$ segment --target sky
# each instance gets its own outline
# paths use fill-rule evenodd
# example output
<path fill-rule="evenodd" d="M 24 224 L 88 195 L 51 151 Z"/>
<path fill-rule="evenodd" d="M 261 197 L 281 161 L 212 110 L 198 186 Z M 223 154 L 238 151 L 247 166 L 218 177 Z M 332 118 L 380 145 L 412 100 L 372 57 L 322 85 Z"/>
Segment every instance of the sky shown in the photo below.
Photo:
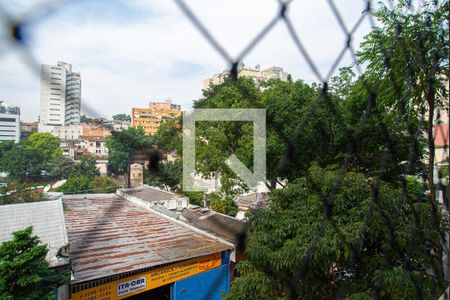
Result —
<path fill-rule="evenodd" d="M 227 61 L 213 48 L 182 12 L 174 0 L 118 0 L 102 1 L 98 0 L 46 1 L 20 0 L 0 0 L 0 10 L 17 20 L 28 19 L 24 32 L 25 40 L 38 66 L 30 64 L 24 52 L 7 37 L 5 18 L 0 13 L 0 99 L 11 105 L 20 105 L 23 122 L 38 120 L 40 84 L 39 64 L 54 64 L 62 60 L 73 65 L 73 71 L 80 72 L 82 81 L 82 112 L 89 116 L 109 118 L 116 113 L 131 113 L 131 107 L 146 107 L 149 101 L 161 101 L 171 99 L 173 103 L 181 104 L 184 110 L 192 109 L 192 100 L 202 97 L 203 80 L 230 67 Z M 277 0 L 185 0 L 187 5 L 230 55 L 234 59 L 278 12 L 279 4 Z M 290 4 L 287 14 L 306 49 L 322 74 L 326 75 L 346 43 L 346 37 L 326 0 L 309 1 L 295 0 Z M 242 61 L 249 66 L 260 65 L 262 69 L 272 66 L 280 66 L 294 78 L 312 82 L 318 80 L 296 47 L 283 22 L 279 22 L 268 34 Z M 365 0 L 334 0 L 346 26 L 351 28 L 357 21 L 365 7 Z M 353 36 L 352 45 L 357 49 L 362 39 L 372 29 L 367 17 Z M 348 66 L 353 60 L 347 51 L 338 67 Z M 48 8 L 53 8 L 46 14 Z"/>

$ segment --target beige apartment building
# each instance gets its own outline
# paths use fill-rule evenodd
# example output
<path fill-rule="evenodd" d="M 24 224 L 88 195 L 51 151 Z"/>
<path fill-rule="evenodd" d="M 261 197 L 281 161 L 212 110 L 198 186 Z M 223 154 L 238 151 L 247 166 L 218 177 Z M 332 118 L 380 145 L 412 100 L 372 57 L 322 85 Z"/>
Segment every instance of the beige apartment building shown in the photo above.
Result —
<path fill-rule="evenodd" d="M 166 119 L 179 117 L 181 113 L 181 106 L 176 104 L 172 104 L 170 100 L 163 102 L 149 102 L 148 108 L 132 108 L 131 119 L 131 127 L 143 127 L 146 135 L 155 135 L 159 127 Z"/>
<path fill-rule="evenodd" d="M 238 68 L 238 77 L 248 77 L 254 79 L 256 82 L 261 81 L 265 81 L 274 78 L 286 81 L 289 73 L 284 72 L 284 68 L 280 67 L 273 66 L 266 69 L 261 70 L 260 64 L 253 67 L 247 66 L 244 64 L 242 62 Z M 223 83 L 228 76 L 229 76 L 230 72 L 228 70 L 218 74 L 215 74 L 210 78 L 204 80 L 204 89 L 208 89 L 210 85 L 215 85 Z"/>

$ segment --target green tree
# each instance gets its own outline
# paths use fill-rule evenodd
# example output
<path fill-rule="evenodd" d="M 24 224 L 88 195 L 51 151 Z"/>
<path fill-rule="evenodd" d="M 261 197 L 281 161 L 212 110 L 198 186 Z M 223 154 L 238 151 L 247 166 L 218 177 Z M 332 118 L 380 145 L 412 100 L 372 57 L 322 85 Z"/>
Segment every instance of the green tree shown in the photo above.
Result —
<path fill-rule="evenodd" d="M 117 190 L 118 186 L 112 178 L 100 176 L 90 177 L 86 175 L 75 175 L 69 177 L 65 183 L 57 189 L 58 192 L 62 192 L 68 194 L 79 194 L 102 193 L 113 193 Z"/>
<path fill-rule="evenodd" d="M 13 180 L 28 181 L 36 181 L 43 180 L 50 177 L 57 177 L 55 165 L 59 164 L 62 159 L 62 152 L 60 148 L 60 139 L 48 133 L 33 133 L 26 139 L 17 144 L 7 143 L 2 143 L 0 150 L 1 159 L 0 162 L 0 171 L 8 173 L 8 178 Z"/>
<path fill-rule="evenodd" d="M 3 156 L 3 155 L 15 147 L 15 143 L 12 141 L 4 141 L 0 142 L 0 160 Z"/>
<path fill-rule="evenodd" d="M 56 158 L 62 156 L 62 151 L 60 147 L 60 139 L 50 133 L 46 132 L 38 132 L 30 135 L 26 140 L 25 145 L 27 149 L 32 151 L 37 150 L 41 153 L 46 161 L 50 161 L 51 159 Z"/>
<path fill-rule="evenodd" d="M 213 193 L 209 195 L 209 199 L 211 204 L 211 209 L 217 212 L 225 214 L 234 217 L 236 216 L 238 209 L 238 207 L 236 203 L 230 198 L 221 196 L 221 195 L 214 193 Z"/>
<path fill-rule="evenodd" d="M 42 180 L 46 173 L 49 174 L 50 162 L 46 158 L 41 151 L 27 147 L 26 143 L 19 143 L 10 150 L 3 154 L 0 164 L 0 171 L 8 173 L 8 179 L 12 180 L 27 181 L 35 181 Z"/>
<path fill-rule="evenodd" d="M 377 99 L 388 109 L 402 113 L 404 118 L 413 118 L 418 116 L 426 119 L 422 128 L 426 134 L 428 151 L 428 162 L 427 167 L 428 183 L 430 190 L 430 201 L 433 209 L 432 222 L 436 228 L 440 228 L 440 221 L 434 183 L 434 170 L 435 150 L 433 130 L 436 109 L 448 109 L 448 91 L 445 86 L 449 79 L 449 28 L 448 24 L 449 6 L 449 1 L 430 1 L 422 1 L 419 5 L 412 7 L 410 1 L 400 1 L 396 7 L 392 8 L 384 6 L 374 12 L 379 22 L 380 26 L 374 29 L 365 39 L 362 44 L 362 49 L 358 54 L 358 63 L 367 65 L 366 75 L 370 78 L 378 78 Z M 441 256 L 442 250 L 440 240 L 436 239 L 433 243 L 437 255 Z M 440 262 L 435 268 L 437 275 L 442 279 L 443 271 Z"/>
<path fill-rule="evenodd" d="M 96 162 L 95 158 L 87 156 L 82 156 L 79 163 L 72 164 L 67 181 L 61 186 L 56 190 L 59 192 L 63 192 L 69 194 L 78 194 L 91 193 L 95 192 L 95 183 L 101 185 L 101 180 L 95 180 L 100 174 L 96 166 Z M 99 189 L 104 190 L 106 187 L 99 187 Z"/>
<path fill-rule="evenodd" d="M 115 193 L 118 187 L 118 186 L 111 177 L 101 176 L 94 177 L 93 184 L 94 193 Z"/>
<path fill-rule="evenodd" d="M 54 299 L 54 290 L 55 288 L 68 282 L 70 277 L 65 274 L 57 274 L 54 270 L 50 269 L 45 259 L 48 250 L 46 245 L 41 244 L 38 236 L 32 236 L 32 228 L 29 227 L 23 230 L 14 232 L 12 241 L 3 242 L 0 246 L 0 299 L 22 299 L 26 300 L 43 299 Z"/>
<path fill-rule="evenodd" d="M 306 176 L 289 183 L 286 189 L 271 191 L 270 208 L 264 208 L 250 218 L 246 252 L 247 261 L 239 266 L 241 276 L 236 279 L 226 299 L 250 299 L 254 295 L 264 295 L 262 299 L 290 297 L 294 299 L 336 299 L 343 290 L 347 299 L 372 299 L 374 291 L 382 299 L 412 299 L 418 297 L 424 299 L 436 299 L 441 295 L 436 278 L 427 272 L 434 264 L 436 258 L 431 250 L 423 247 L 433 239 L 439 237 L 439 233 L 430 224 L 431 207 L 423 191 L 411 189 L 408 195 L 384 182 L 370 182 L 363 174 L 352 172 L 344 173 L 333 168 L 323 169 L 314 164 Z M 373 196 L 375 190 L 377 195 L 376 200 Z"/>
<path fill-rule="evenodd" d="M 264 89 L 258 89 L 253 80 L 246 78 L 230 79 L 205 92 L 205 98 L 195 103 L 195 108 L 266 108 L 266 152 L 267 162 L 267 188 L 274 189 L 279 184 L 305 175 L 312 162 L 316 162 L 323 167 L 334 164 L 341 164 L 346 158 L 349 163 L 348 168 L 363 172 L 369 176 L 379 176 L 379 163 L 385 156 L 385 150 L 389 147 L 393 149 L 383 173 L 384 177 L 396 178 L 405 173 L 405 165 L 400 162 L 408 161 L 411 141 L 403 127 L 391 133 L 391 145 L 386 138 L 393 122 L 391 118 L 383 117 L 388 113 L 386 109 L 373 109 L 366 122 L 361 125 L 360 120 L 366 109 L 366 104 L 369 94 L 362 81 L 354 79 L 354 74 L 344 69 L 339 78 L 334 78 L 332 89 L 325 94 L 320 86 L 299 81 L 290 81 L 270 80 L 259 85 Z M 224 162 L 233 153 L 251 170 L 252 169 L 253 155 L 253 125 L 247 122 L 199 122 L 196 126 L 196 170 L 206 177 L 217 170 L 221 176 L 222 191 L 231 197 L 247 189 L 243 184 Z M 355 132 L 359 132 L 357 144 L 349 158 L 349 145 L 354 136 Z M 418 151 L 418 155 L 413 162 L 414 166 L 419 165 L 422 151 Z M 301 132 L 297 126 L 302 125 Z"/>
<path fill-rule="evenodd" d="M 203 206 L 203 201 L 204 197 L 202 192 L 190 191 L 192 192 L 183 192 L 183 194 L 189 198 L 189 203 L 194 205 Z"/>
<path fill-rule="evenodd" d="M 83 123 L 89 124 L 92 123 L 93 119 L 88 117 L 85 115 L 81 115 L 80 118 L 80 122 Z"/>
<path fill-rule="evenodd" d="M 100 176 L 100 173 L 96 166 L 96 159 L 92 157 L 88 156 L 84 156 L 80 158 L 80 162 L 78 163 L 73 164 L 70 170 L 69 177 L 86 176 L 92 179 L 96 176 Z"/>
<path fill-rule="evenodd" d="M 18 182 L 13 182 L 4 187 L 0 187 L 0 205 L 33 202 L 44 201 L 49 198 L 43 193 L 41 189 L 32 188 L 28 185 Z"/>
<path fill-rule="evenodd" d="M 72 159 L 65 157 L 61 156 L 61 157 L 54 158 L 51 162 L 49 174 L 48 178 L 52 179 L 60 179 L 67 178 L 69 175 L 73 167 L 74 163 Z"/>
<path fill-rule="evenodd" d="M 108 164 L 111 169 L 115 172 L 125 172 L 128 166 L 133 160 L 134 152 L 139 149 L 147 147 L 150 143 L 150 139 L 146 136 L 143 127 L 131 127 L 127 129 L 120 132 L 113 132 L 112 135 L 107 137 L 106 141 L 109 151 Z"/>
<path fill-rule="evenodd" d="M 159 149 L 160 149 L 164 152 L 169 153 L 173 151 L 176 151 L 178 155 L 182 155 L 182 116 L 174 119 L 167 119 L 162 123 L 158 129 L 157 133 L 152 137 L 153 141 L 153 144 L 157 145 Z"/>
<path fill-rule="evenodd" d="M 165 190 L 174 192 L 179 189 L 182 175 L 182 166 L 181 161 L 176 161 L 174 162 L 158 162 L 156 169 L 150 169 L 145 172 L 145 177 L 144 179 L 147 184 L 165 189 Z"/>
<path fill-rule="evenodd" d="M 131 122 L 131 116 L 126 114 L 117 114 L 112 116 L 113 120 L 122 121 Z"/>
<path fill-rule="evenodd" d="M 333 78 L 331 95 L 339 97 L 334 102 L 340 114 L 342 130 L 336 132 L 337 148 L 336 163 L 347 160 L 347 168 L 363 173 L 367 176 L 373 177 L 378 176 L 382 179 L 391 183 L 399 182 L 400 177 L 406 174 L 410 175 L 422 173 L 424 167 L 422 161 L 424 153 L 424 143 L 422 137 L 414 134 L 419 129 L 419 118 L 406 118 L 399 122 L 397 111 L 393 111 L 388 107 L 377 101 L 372 106 L 368 107 L 368 101 L 372 96 L 372 90 L 368 90 L 368 86 L 376 86 L 376 79 L 370 80 L 365 76 L 357 78 L 349 68 L 343 68 L 339 75 Z M 353 142 L 355 133 L 358 134 L 351 151 L 348 151 L 348 144 Z M 364 122 L 361 122 L 361 117 L 366 113 Z M 384 167 L 380 170 L 380 162 L 384 162 Z"/>
<path fill-rule="evenodd" d="M 77 175 L 75 176 L 70 176 L 65 183 L 61 186 L 57 188 L 57 192 L 62 192 L 68 194 L 85 194 L 92 193 L 94 188 L 93 180 L 94 179 L 86 175 Z"/>

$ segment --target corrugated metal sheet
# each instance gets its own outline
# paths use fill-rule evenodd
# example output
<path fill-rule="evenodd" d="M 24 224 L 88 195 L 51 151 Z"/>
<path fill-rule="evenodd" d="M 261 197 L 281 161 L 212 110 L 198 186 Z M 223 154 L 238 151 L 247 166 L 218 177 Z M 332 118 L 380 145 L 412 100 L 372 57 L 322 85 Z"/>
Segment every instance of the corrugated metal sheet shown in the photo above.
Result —
<path fill-rule="evenodd" d="M 180 213 L 187 221 L 187 223 L 197 228 L 211 233 L 236 245 L 239 244 L 241 238 L 243 238 L 246 228 L 246 223 L 235 218 L 225 215 L 214 212 L 215 211 L 201 212 L 198 208 L 197 210 L 191 209 L 185 209 Z"/>
<path fill-rule="evenodd" d="M 73 283 L 83 282 L 122 273 L 219 252 L 231 248 L 227 245 L 216 241 L 162 217 L 151 211 L 141 208 L 118 196 L 106 196 L 86 195 L 84 196 L 64 196 L 64 202 L 66 206 L 65 217 L 70 246 L 70 254 L 74 276 Z"/>
<path fill-rule="evenodd" d="M 46 259 L 52 267 L 64 265 L 68 264 L 67 259 L 56 256 L 61 247 L 67 246 L 68 242 L 64 219 L 63 210 L 61 199 L 56 200 L 37 202 L 6 205 L 0 206 L 0 243 L 7 241 L 12 239 L 12 232 L 24 229 L 33 225 L 33 235 L 37 235 L 40 239 L 42 243 L 47 244 L 49 251 L 47 254 Z"/>
<path fill-rule="evenodd" d="M 125 194 L 136 197 L 145 201 L 154 202 L 169 200 L 177 198 L 177 196 L 173 193 L 161 190 L 153 187 L 146 186 L 142 186 L 140 187 L 124 189 L 121 189 L 123 192 Z"/>

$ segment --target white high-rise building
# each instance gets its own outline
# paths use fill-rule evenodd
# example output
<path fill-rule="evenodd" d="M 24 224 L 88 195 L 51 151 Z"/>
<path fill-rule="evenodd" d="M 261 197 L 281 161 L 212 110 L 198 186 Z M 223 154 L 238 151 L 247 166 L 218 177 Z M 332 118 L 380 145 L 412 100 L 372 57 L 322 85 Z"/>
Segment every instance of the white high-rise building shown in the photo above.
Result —
<path fill-rule="evenodd" d="M 1 100 L 0 102 L 0 142 L 5 141 L 13 141 L 16 143 L 18 143 L 20 139 L 20 111 L 19 107 L 13 106 L 9 106 Z"/>
<path fill-rule="evenodd" d="M 76 72 L 72 72 L 72 65 L 64 62 L 58 62 L 56 66 L 41 64 L 41 81 L 40 104 L 40 127 L 53 126 L 59 126 L 76 124 L 80 124 L 81 94 L 81 83 L 80 74 Z"/>

